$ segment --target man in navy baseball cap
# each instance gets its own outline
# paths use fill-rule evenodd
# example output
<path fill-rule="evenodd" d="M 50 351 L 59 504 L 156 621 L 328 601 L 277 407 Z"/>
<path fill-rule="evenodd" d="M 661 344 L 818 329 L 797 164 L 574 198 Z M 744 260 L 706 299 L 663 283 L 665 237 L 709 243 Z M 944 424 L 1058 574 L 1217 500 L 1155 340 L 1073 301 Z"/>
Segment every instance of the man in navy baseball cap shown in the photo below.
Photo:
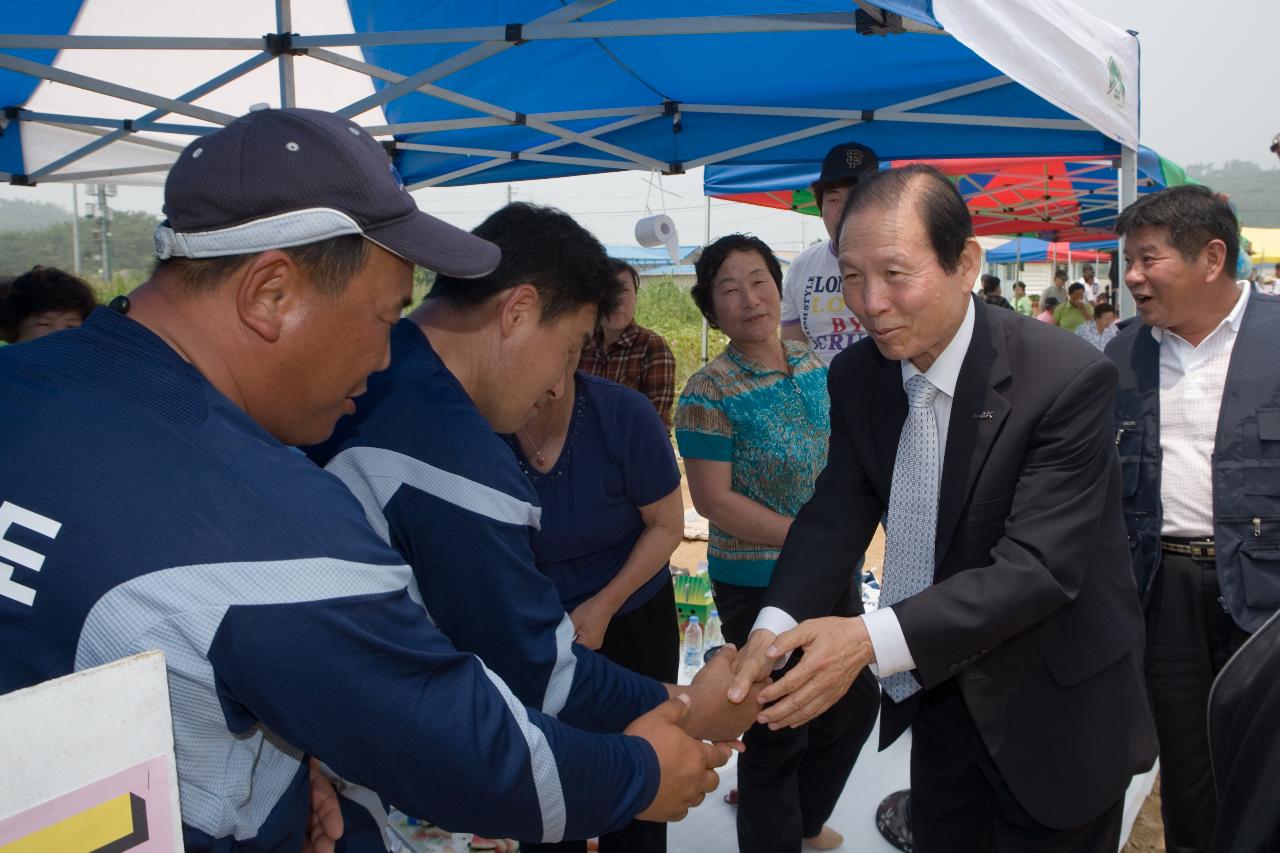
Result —
<path fill-rule="evenodd" d="M 481 833 L 550 842 L 591 837 L 635 819 L 676 820 L 718 783 L 712 769 L 728 760 L 730 748 L 699 743 L 680 728 L 691 709 L 677 699 L 658 706 L 613 735 L 581 731 L 517 702 L 508 686 L 473 654 L 459 652 L 434 625 L 405 560 L 372 528 L 361 504 L 339 480 L 287 446 L 323 442 L 343 413 L 354 413 L 371 374 L 389 365 L 391 332 L 410 298 L 415 263 L 446 272 L 463 288 L 493 269 L 500 255 L 494 245 L 421 214 L 400 185 L 380 145 L 347 120 L 303 109 L 255 112 L 189 144 L 170 174 L 153 275 L 111 310 L 95 310 L 83 325 L 0 351 L 0 399 L 15 416 L 1 419 L 0 491 L 0 544 L 16 543 L 0 566 L 0 648 L 23 648 L 22 655 L 0 656 L 0 694 L 155 648 L 165 653 L 185 850 L 294 851 L 342 834 L 348 851 L 385 850 L 379 826 L 351 803 L 376 804 L 375 790 L 409 813 Z M 342 802 L 345 830 L 334 825 L 333 801 L 311 813 L 312 794 L 328 788 L 306 758 L 321 760 L 351 784 Z"/>

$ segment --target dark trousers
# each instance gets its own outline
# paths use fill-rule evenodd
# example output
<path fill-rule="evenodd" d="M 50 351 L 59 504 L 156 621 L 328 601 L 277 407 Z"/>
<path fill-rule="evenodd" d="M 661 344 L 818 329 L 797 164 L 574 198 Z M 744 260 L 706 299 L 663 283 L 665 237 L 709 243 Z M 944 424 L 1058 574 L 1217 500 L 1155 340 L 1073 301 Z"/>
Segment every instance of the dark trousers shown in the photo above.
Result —
<path fill-rule="evenodd" d="M 1023 809 L 1002 778 L 975 725 L 954 679 L 924 694 L 919 714 L 912 726 L 911 777 L 911 819 L 916 853 L 1030 853 L 1037 850 L 1058 853 L 1116 853 L 1119 846 L 1123 808 L 1123 798 L 1094 820 L 1070 830 L 1053 829 L 1040 824 Z"/>
<path fill-rule="evenodd" d="M 740 853 L 795 853 L 801 849 L 802 839 L 816 836 L 832 813 L 860 751 L 874 725 L 879 705 L 879 687 L 869 671 L 863 671 L 846 694 L 822 715 L 804 726 L 773 731 L 759 723 L 747 731 L 743 739 L 746 750 L 738 759 L 739 809 L 736 817 Z M 741 648 L 746 642 L 767 590 L 715 582 L 712 587 L 725 639 Z M 848 616 L 860 612 L 853 597 L 856 587 L 848 587 L 832 608 L 832 615 Z M 787 667 L 794 666 L 801 654 L 796 653 Z"/>
<path fill-rule="evenodd" d="M 675 604 L 673 582 L 669 579 L 654 596 L 634 610 L 611 620 L 599 652 L 612 661 L 633 671 L 667 683 L 675 683 L 677 676 L 680 640 Z M 666 849 L 666 823 L 633 821 L 620 829 L 601 836 L 599 842 L 601 853 L 663 853 Z M 549 844 L 521 844 L 521 849 L 530 853 L 581 853 L 586 850 L 586 841 L 580 840 Z"/>
<path fill-rule="evenodd" d="M 1162 810 L 1167 853 L 1197 853 L 1209 850 L 1217 813 L 1217 801 L 1210 762 L 1207 732 L 1207 711 L 1210 688 L 1216 675 L 1248 636 L 1234 621 L 1222 604 L 1215 563 L 1165 553 L 1154 579 L 1146 612 L 1146 674 L 1159 743 Z"/>

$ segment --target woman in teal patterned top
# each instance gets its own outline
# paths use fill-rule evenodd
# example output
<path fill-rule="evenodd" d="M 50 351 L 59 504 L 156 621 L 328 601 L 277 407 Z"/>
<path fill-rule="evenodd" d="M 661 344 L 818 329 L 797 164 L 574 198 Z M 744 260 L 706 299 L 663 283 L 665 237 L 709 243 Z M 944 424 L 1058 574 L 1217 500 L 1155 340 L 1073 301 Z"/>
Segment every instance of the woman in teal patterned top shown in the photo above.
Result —
<path fill-rule="evenodd" d="M 813 493 L 815 480 L 826 463 L 829 429 L 829 406 L 824 365 L 804 344 L 779 339 L 781 270 L 770 248 L 757 238 L 731 234 L 705 248 L 696 266 L 697 280 L 691 294 L 708 322 L 730 337 L 726 350 L 689 379 L 675 413 L 675 431 L 694 505 L 710 522 L 709 573 L 726 640 L 741 647 L 752 628 L 792 519 Z M 879 692 L 868 673 L 840 702 L 806 726 L 774 732 L 757 724 L 743 736 L 747 748 L 739 760 L 738 848 L 744 852 L 800 848 L 801 837 L 820 850 L 838 846 L 843 838 L 826 824 L 876 716 Z M 853 583 L 833 606 L 833 615 L 848 616 L 862 611 Z M 850 558 L 851 582 L 860 555 Z"/>

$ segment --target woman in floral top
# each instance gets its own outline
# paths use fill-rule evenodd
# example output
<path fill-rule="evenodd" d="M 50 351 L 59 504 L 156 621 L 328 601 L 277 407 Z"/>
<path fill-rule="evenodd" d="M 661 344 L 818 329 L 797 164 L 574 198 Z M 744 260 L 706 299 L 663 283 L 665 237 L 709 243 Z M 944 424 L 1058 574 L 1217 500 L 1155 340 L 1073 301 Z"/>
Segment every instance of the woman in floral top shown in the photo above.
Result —
<path fill-rule="evenodd" d="M 690 378 L 679 401 L 674 423 L 694 505 L 710 522 L 709 571 L 725 639 L 741 647 L 751 631 L 792 519 L 812 494 L 815 481 L 826 461 L 830 417 L 824 365 L 804 344 L 779 339 L 781 270 L 770 248 L 756 237 L 729 235 L 705 248 L 696 266 L 697 280 L 691 294 L 709 323 L 730 337 L 727 349 Z M 841 835 L 825 825 L 872 725 L 878 708 L 878 690 L 870 674 L 865 672 L 845 698 L 805 727 L 775 731 L 756 724 L 743 736 L 747 748 L 739 760 L 739 846 L 741 850 L 798 849 L 801 837 L 820 849 L 839 846 Z M 853 583 L 831 611 L 841 617 L 861 613 L 861 597 Z M 851 580 L 861 555 L 850 555 Z"/>

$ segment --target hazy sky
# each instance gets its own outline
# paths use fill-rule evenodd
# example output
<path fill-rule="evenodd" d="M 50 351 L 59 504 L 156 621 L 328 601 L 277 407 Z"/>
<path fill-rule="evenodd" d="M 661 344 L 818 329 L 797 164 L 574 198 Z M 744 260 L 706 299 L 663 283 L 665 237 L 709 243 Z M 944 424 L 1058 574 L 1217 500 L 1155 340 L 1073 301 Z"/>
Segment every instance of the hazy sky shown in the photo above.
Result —
<path fill-rule="evenodd" d="M 1208 5 L 1180 0 L 1074 0 L 1081 7 L 1121 27 L 1139 31 L 1142 48 L 1142 140 L 1179 164 L 1247 159 L 1273 169 L 1280 163 L 1267 149 L 1273 135 L 1280 131 L 1280 0 L 1216 0 Z M 633 222 L 648 211 L 669 213 L 676 221 L 682 243 L 703 243 L 706 233 L 704 200 L 701 194 L 701 169 L 688 175 L 672 177 L 627 173 L 511 184 L 514 198 L 557 205 L 577 217 L 607 243 L 633 243 Z M 822 235 L 820 223 L 814 218 L 717 201 L 711 208 L 711 236 L 740 230 L 756 233 L 779 250 L 798 249 Z M 473 188 L 425 190 L 416 194 L 421 208 L 470 229 L 506 200 L 507 185 L 487 185 Z M 71 191 L 65 184 L 31 189 L 0 186 L 0 197 L 47 200 L 70 207 Z M 122 187 L 115 207 L 160 212 L 160 190 Z"/>

